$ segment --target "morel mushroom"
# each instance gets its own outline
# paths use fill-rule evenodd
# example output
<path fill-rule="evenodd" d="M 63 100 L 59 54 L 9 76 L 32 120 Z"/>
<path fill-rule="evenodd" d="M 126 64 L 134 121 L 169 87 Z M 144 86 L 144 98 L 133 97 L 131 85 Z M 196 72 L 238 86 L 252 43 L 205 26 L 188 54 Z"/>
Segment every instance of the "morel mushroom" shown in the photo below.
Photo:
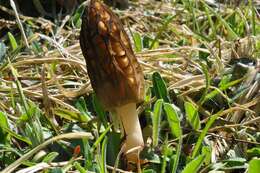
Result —
<path fill-rule="evenodd" d="M 88 73 L 93 88 L 98 98 L 105 108 L 106 110 L 115 111 L 117 115 L 121 120 L 126 136 L 125 147 L 125 153 L 131 149 L 140 147 L 141 149 L 144 144 L 140 125 L 136 108 L 136 103 L 142 102 L 144 95 L 144 77 L 140 65 L 137 60 L 132 49 L 129 39 L 120 20 L 107 6 L 96 0 L 91 0 L 90 3 L 86 9 L 82 18 L 82 25 L 80 35 L 80 45 L 86 61 Z M 137 162 L 140 149 L 127 154 L 126 157 L 128 161 Z"/>

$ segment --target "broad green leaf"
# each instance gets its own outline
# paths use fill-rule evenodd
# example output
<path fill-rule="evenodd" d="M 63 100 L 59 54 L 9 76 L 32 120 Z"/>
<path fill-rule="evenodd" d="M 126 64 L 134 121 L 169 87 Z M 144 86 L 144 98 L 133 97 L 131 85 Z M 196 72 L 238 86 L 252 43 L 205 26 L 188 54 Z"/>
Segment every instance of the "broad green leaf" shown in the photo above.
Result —
<path fill-rule="evenodd" d="M 197 108 L 195 108 L 195 106 L 193 104 L 189 102 L 186 102 L 184 103 L 186 115 L 188 121 L 193 128 L 193 129 L 198 130 L 201 128 L 200 121 Z"/>
<path fill-rule="evenodd" d="M 163 101 L 164 100 L 160 99 L 159 100 L 158 99 L 154 105 L 153 118 L 152 116 L 153 124 L 153 147 L 156 147 L 158 144 L 159 137 L 160 125 L 161 117 L 162 109 Z"/>
<path fill-rule="evenodd" d="M 163 102 L 168 102 L 169 104 L 170 100 L 168 96 L 168 93 L 166 85 L 160 74 L 158 72 L 154 72 L 156 73 L 153 73 L 152 77 L 153 81 L 153 88 L 155 95 L 158 99 L 162 99 L 165 101 Z"/>
<path fill-rule="evenodd" d="M 165 103 L 164 104 L 164 109 L 166 113 L 168 121 L 171 131 L 174 136 L 178 138 L 182 135 L 182 131 L 180 123 L 180 121 L 176 108 L 173 104 Z"/>
<path fill-rule="evenodd" d="M 16 40 L 12 34 L 13 33 L 8 32 L 8 36 L 12 49 L 12 50 L 16 50 L 18 46 Z"/>
<path fill-rule="evenodd" d="M 248 173 L 259 173 L 260 167 L 260 159 L 254 159 L 250 161 L 249 164 Z"/>
<path fill-rule="evenodd" d="M 136 32 L 133 33 L 133 38 L 135 47 L 135 51 L 138 52 L 142 51 L 143 46 L 142 43 L 142 39 L 140 34 Z"/>
<path fill-rule="evenodd" d="M 204 155 L 200 155 L 192 160 L 192 161 L 188 163 L 182 172 L 183 173 L 194 173 L 198 172 L 199 169 L 203 163 L 206 156 L 203 154 Z"/>
<path fill-rule="evenodd" d="M 255 147 L 253 148 L 252 148 L 248 150 L 247 149 L 247 153 L 249 157 L 259 157 L 260 159 L 260 147 Z"/>

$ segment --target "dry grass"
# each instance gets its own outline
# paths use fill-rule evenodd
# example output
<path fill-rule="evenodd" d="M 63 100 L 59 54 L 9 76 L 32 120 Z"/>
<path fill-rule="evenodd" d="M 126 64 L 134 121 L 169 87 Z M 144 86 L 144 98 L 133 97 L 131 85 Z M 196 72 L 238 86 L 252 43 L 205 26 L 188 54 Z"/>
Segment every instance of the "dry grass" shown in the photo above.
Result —
<path fill-rule="evenodd" d="M 192 149 L 210 118 L 217 114 L 217 118 L 208 129 L 203 139 L 203 146 L 209 146 L 211 159 L 201 168 L 199 172 L 207 172 L 213 169 L 215 163 L 231 163 L 224 161 L 233 158 L 244 158 L 240 170 L 248 170 L 246 165 L 251 159 L 249 150 L 256 147 L 259 151 L 260 107 L 259 78 L 260 62 L 259 57 L 260 19 L 259 12 L 255 9 L 255 18 L 252 20 L 251 7 L 247 5 L 236 8 L 223 4 L 218 8 L 206 8 L 208 1 L 204 4 L 200 1 L 192 1 L 194 8 L 183 2 L 176 3 L 140 1 L 131 3 L 131 8 L 125 11 L 115 10 L 123 21 L 136 49 L 136 54 L 142 66 L 146 79 L 147 97 L 145 101 L 139 108 L 142 117 L 148 121 L 142 126 L 148 131 L 143 132 L 148 142 L 152 135 L 150 131 L 152 115 L 154 103 L 158 100 L 152 87 L 156 81 L 152 81 L 154 72 L 159 72 L 166 84 L 170 103 L 174 103 L 185 116 L 184 102 L 192 103 L 198 112 L 201 125 L 200 129 L 193 129 L 187 120 L 182 119 L 184 159 L 181 160 L 178 170 L 183 169 L 193 153 Z M 22 31 L 30 28 L 32 32 L 21 38 L 16 25 L 13 21 L 5 20 L 0 21 L 4 24 L 2 28 L 9 28 L 15 38 L 18 45 L 15 49 L 10 43 L 11 38 L 6 35 L 1 38 L 8 47 L 0 68 L 0 110 L 8 121 L 8 125 L 1 123 L 0 131 L 3 136 L 2 148 L 0 152 L 0 168 L 11 167 L 16 163 L 6 163 L 2 158 L 12 156 L 14 160 L 19 157 L 14 151 L 20 154 L 29 153 L 36 147 L 49 138 L 69 132 L 67 124 L 72 123 L 71 130 L 78 131 L 85 130 L 93 134 L 94 140 L 87 142 L 90 146 L 97 141 L 98 150 L 92 150 L 92 160 L 83 155 L 83 160 L 89 159 L 94 162 L 95 168 L 85 164 L 85 168 L 94 171 L 101 170 L 95 167 L 102 167 L 98 155 L 102 153 L 102 143 L 100 137 L 106 127 L 102 121 L 97 108 L 93 107 L 92 90 L 79 44 L 79 28 L 72 23 L 77 11 L 56 24 L 45 19 L 18 15 L 23 27 L 18 30 Z M 147 153 L 143 156 L 159 156 L 161 163 L 154 163 L 146 157 L 148 163 L 142 167 L 164 172 L 171 170 L 170 161 L 165 161 L 164 157 L 173 160 L 172 156 L 164 152 L 166 148 L 175 154 L 178 138 L 168 134 L 170 130 L 165 113 L 161 113 L 161 119 L 159 145 L 154 148 L 147 144 L 147 148 L 157 152 Z M 41 170 L 60 166 L 63 170 L 80 170 L 81 166 L 75 166 L 75 163 L 87 163 L 74 158 L 63 164 L 50 164 L 46 167 L 41 165 Z M 34 123 L 42 129 L 48 131 L 48 135 L 44 134 L 35 141 L 25 129 L 27 123 Z M 88 109 L 85 115 L 74 103 L 78 100 L 80 96 L 84 96 Z M 41 164 L 40 160 L 34 161 L 29 158 L 25 159 L 31 163 L 24 163 L 23 167 L 28 167 L 35 163 Z M 10 13 L 14 17 L 14 11 L 0 6 L 0 10 Z M 71 149 L 75 144 L 64 141 L 63 145 Z M 40 111 L 38 118 L 34 119 L 35 114 L 34 108 Z M 38 133 L 36 127 L 32 127 L 31 133 Z M 228 166 L 222 165 L 221 169 L 225 170 Z M 47 154 L 52 149 L 46 149 Z M 16 148 L 12 152 L 9 148 Z M 185 148 L 192 148 L 186 152 Z M 117 172 L 124 172 L 119 168 Z M 167 166 L 163 167 L 164 160 Z M 73 124 L 78 127 L 73 129 Z M 59 162 L 65 161 L 59 158 Z M 158 167 L 153 169 L 154 164 Z M 230 168 L 236 170 L 235 166 Z M 72 152 L 68 149 L 68 153 Z M 69 153 L 66 157 L 70 157 Z"/>

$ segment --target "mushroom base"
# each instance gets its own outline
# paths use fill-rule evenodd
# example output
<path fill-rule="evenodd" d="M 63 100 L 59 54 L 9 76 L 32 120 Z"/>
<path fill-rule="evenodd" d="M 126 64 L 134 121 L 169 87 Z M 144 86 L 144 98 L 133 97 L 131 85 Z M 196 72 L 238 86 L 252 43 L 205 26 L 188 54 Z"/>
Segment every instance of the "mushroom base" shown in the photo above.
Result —
<path fill-rule="evenodd" d="M 115 109 L 117 114 L 117 116 L 119 116 L 123 126 L 126 136 L 125 146 L 125 150 L 124 152 L 126 155 L 127 160 L 133 162 L 137 162 L 139 159 L 139 154 L 142 149 L 143 149 L 144 143 L 143 139 L 142 132 L 139 121 L 138 116 L 136 109 L 136 104 L 134 103 L 130 103 L 125 105 L 124 105 Z"/>

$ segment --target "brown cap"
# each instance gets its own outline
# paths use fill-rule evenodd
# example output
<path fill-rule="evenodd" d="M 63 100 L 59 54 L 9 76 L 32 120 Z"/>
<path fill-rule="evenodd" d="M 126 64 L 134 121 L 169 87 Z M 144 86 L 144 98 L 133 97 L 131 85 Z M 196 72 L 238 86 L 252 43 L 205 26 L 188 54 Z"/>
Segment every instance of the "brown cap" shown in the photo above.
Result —
<path fill-rule="evenodd" d="M 92 86 L 103 106 L 107 109 L 111 109 L 129 103 L 135 102 L 137 103 L 143 100 L 144 94 L 144 77 L 140 65 L 137 60 L 132 49 L 130 41 L 126 33 L 120 20 L 107 6 L 96 0 L 91 0 L 82 18 L 82 25 L 80 35 L 80 45 L 86 61 L 88 73 Z"/>

